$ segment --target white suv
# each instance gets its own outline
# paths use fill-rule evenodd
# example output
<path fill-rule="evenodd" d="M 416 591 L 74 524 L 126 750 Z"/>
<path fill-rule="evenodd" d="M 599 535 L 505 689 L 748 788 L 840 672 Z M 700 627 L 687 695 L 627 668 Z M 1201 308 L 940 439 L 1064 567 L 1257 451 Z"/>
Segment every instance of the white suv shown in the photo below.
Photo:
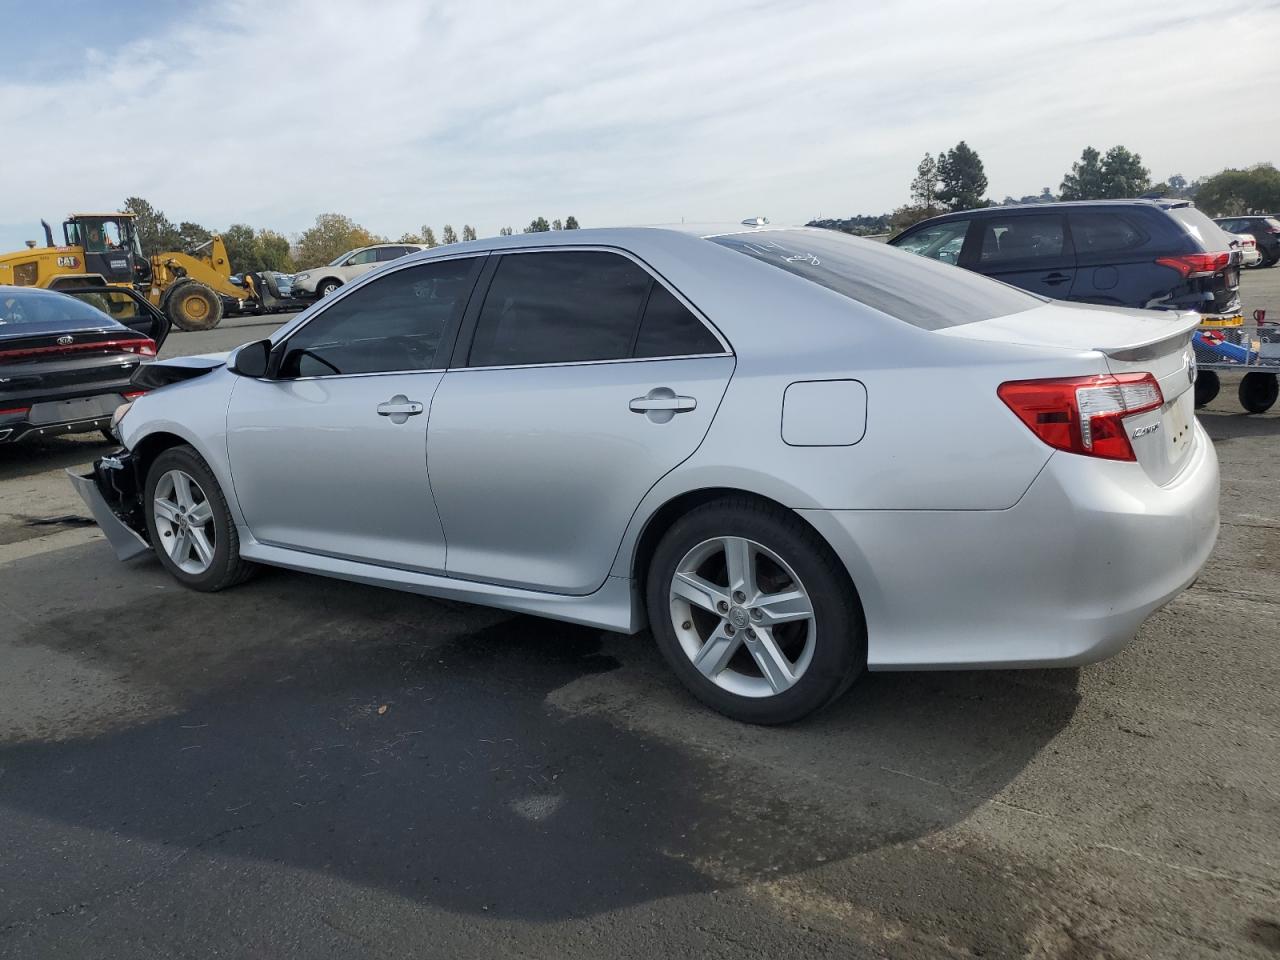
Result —
<path fill-rule="evenodd" d="M 326 296 L 342 285 L 373 269 L 378 265 L 427 248 L 422 244 L 389 243 L 368 246 L 346 252 L 325 266 L 306 270 L 295 275 L 292 290 L 294 296 Z"/>

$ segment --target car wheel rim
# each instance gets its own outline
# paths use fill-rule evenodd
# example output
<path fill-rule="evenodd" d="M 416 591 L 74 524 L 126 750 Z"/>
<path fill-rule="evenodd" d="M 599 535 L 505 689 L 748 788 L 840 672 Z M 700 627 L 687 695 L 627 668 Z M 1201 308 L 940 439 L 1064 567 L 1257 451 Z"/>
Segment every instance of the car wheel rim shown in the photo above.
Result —
<path fill-rule="evenodd" d="M 216 538 L 211 502 L 197 481 L 184 471 L 175 469 L 163 474 L 155 489 L 153 500 L 153 516 L 160 545 L 172 562 L 184 572 L 197 575 L 208 570 L 213 561 Z"/>
<path fill-rule="evenodd" d="M 691 549 L 677 565 L 669 587 L 669 609 L 677 639 L 696 670 L 721 689 L 736 695 L 761 698 L 779 695 L 796 684 L 811 664 L 816 638 L 816 620 L 810 596 L 797 575 L 783 559 L 763 545 L 745 538 L 725 537 L 704 541 Z"/>

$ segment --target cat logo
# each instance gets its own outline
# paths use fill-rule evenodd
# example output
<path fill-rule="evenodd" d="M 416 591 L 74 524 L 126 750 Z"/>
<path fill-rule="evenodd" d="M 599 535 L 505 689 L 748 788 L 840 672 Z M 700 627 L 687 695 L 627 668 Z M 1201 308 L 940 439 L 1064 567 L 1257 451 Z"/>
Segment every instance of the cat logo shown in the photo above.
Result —
<path fill-rule="evenodd" d="M 78 257 L 74 256 L 58 256 L 56 261 L 59 268 L 78 268 L 80 264 Z"/>

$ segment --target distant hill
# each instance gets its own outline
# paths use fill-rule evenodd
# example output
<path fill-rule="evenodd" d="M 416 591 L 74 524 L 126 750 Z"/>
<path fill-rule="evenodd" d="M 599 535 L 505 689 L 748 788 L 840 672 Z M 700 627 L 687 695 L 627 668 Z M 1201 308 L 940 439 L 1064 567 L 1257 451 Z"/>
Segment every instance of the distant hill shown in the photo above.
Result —
<path fill-rule="evenodd" d="M 851 234 L 862 236 L 889 233 L 891 214 L 886 213 L 881 215 L 856 215 L 845 218 L 822 218 L 809 221 L 806 226 L 837 230 Z"/>

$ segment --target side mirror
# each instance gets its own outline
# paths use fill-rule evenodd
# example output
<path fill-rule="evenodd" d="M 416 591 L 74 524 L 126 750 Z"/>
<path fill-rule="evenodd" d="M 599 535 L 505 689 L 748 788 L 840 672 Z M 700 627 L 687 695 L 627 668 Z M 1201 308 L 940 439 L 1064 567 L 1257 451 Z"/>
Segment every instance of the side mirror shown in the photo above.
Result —
<path fill-rule="evenodd" d="M 229 369 L 236 374 L 248 377 L 261 378 L 267 375 L 272 344 L 271 340 L 260 340 L 243 345 L 235 354 Z"/>

